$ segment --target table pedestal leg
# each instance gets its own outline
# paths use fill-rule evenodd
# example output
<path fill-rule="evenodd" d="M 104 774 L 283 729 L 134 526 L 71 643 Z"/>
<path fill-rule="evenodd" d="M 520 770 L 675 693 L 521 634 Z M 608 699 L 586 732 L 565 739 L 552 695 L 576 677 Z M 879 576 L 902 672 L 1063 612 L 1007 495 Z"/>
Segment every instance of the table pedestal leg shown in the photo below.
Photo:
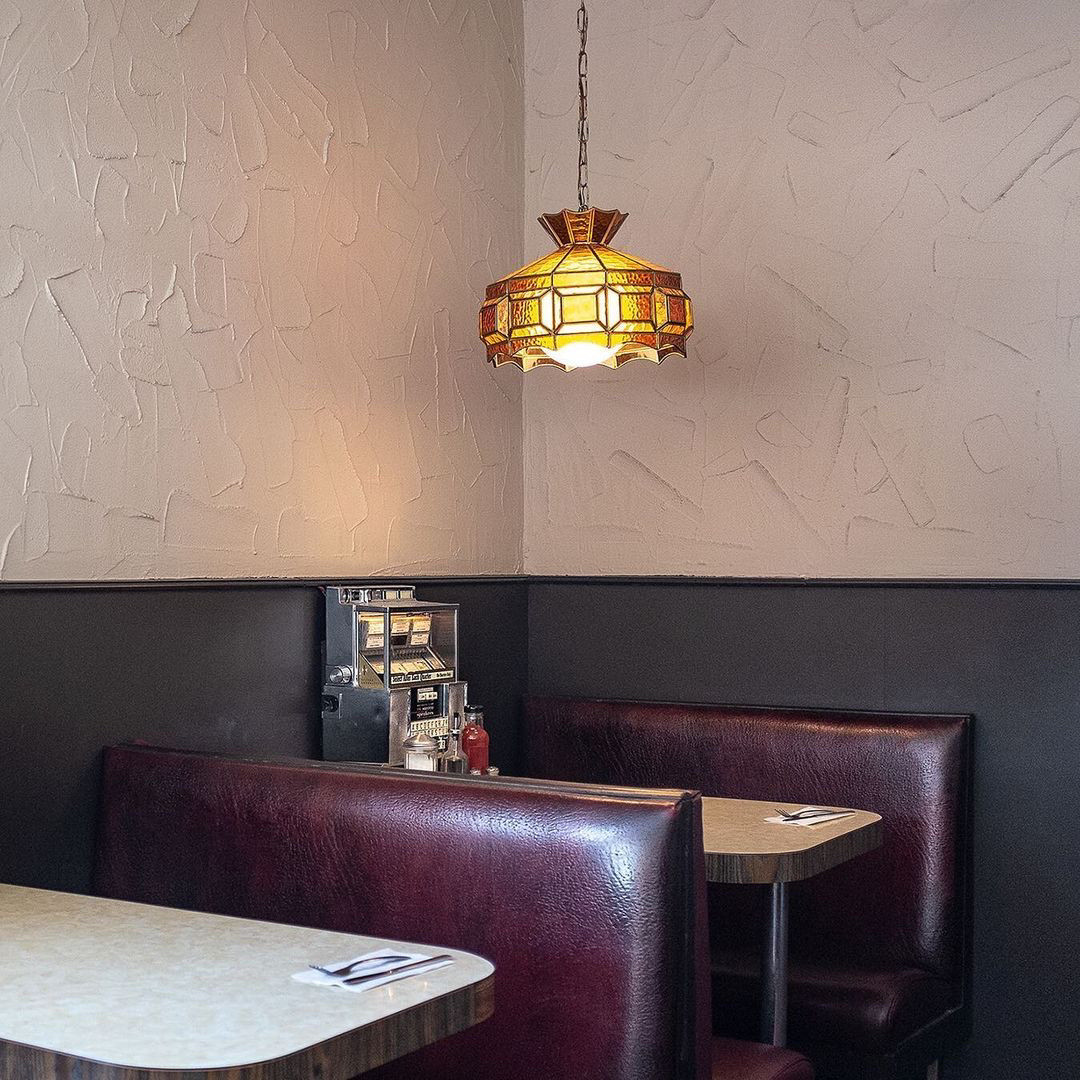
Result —
<path fill-rule="evenodd" d="M 786 882 L 778 882 L 771 885 L 769 914 L 767 918 L 762 969 L 762 996 L 761 1041 L 776 1046 L 786 1045 L 787 1027 L 788 966 L 788 895 Z"/>

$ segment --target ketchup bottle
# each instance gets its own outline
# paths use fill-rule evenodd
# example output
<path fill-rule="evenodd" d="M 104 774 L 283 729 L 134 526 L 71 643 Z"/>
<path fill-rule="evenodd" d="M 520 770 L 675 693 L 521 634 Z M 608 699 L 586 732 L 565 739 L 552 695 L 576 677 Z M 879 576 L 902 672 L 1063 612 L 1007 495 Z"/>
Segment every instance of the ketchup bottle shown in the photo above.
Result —
<path fill-rule="evenodd" d="M 461 737 L 462 752 L 467 759 L 469 770 L 485 773 L 489 766 L 489 736 L 484 727 L 484 716 L 482 707 L 469 705 L 465 710 L 465 722 Z"/>

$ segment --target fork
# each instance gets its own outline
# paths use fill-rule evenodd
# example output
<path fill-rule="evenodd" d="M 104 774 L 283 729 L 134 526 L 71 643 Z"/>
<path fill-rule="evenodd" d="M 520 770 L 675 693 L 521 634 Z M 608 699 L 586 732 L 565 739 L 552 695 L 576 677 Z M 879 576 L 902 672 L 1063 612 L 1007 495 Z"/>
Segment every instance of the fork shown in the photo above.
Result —
<path fill-rule="evenodd" d="M 310 968 L 326 975 L 334 977 L 342 977 L 350 975 L 356 968 L 386 963 L 387 962 L 408 960 L 410 956 L 398 954 L 391 954 L 375 957 L 368 957 L 357 960 L 336 969 L 332 969 L 317 965 L 309 965 Z"/>
<path fill-rule="evenodd" d="M 383 971 L 374 972 L 348 978 L 342 980 L 342 985 L 349 986 L 359 985 L 363 983 L 388 976 L 406 972 L 412 969 L 453 959 L 450 954 L 440 954 L 396 966 Z"/>

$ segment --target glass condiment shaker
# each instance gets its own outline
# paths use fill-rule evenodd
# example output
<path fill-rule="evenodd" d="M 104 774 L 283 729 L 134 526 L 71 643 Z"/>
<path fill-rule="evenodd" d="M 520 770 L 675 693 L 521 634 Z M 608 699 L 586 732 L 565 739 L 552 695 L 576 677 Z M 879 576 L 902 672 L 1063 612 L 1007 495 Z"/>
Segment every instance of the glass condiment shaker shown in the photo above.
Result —
<path fill-rule="evenodd" d="M 411 770 L 435 772 L 439 755 L 437 740 L 424 733 L 413 733 L 403 741 L 404 761 L 404 767 Z"/>
<path fill-rule="evenodd" d="M 468 762 L 461 750 L 461 740 L 462 722 L 460 714 L 454 713 L 447 749 L 438 759 L 438 771 L 465 776 L 468 772 Z"/>

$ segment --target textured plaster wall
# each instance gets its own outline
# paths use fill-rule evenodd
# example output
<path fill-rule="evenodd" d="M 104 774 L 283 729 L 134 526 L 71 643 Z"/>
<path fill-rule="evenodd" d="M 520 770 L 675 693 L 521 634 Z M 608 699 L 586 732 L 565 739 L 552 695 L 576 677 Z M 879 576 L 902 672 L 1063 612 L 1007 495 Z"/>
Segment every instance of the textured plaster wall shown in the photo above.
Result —
<path fill-rule="evenodd" d="M 591 0 L 592 203 L 631 212 L 620 238 L 629 250 L 678 269 L 696 303 L 698 326 L 690 358 L 578 373 L 534 372 L 527 381 L 525 399 L 526 511 L 525 562 L 528 572 L 1080 577 L 1080 3 L 1061 0 Z M 546 248 L 533 216 L 571 203 L 575 195 L 575 5 L 566 0 L 526 0 L 526 255 Z"/>
<path fill-rule="evenodd" d="M 0 0 L 0 577 L 22 579 L 376 572 L 504 572 L 519 569 L 521 509 L 520 380 L 484 366 L 475 336 L 475 301 L 486 281 L 521 261 L 523 124 L 521 3 L 480 0 Z"/>

